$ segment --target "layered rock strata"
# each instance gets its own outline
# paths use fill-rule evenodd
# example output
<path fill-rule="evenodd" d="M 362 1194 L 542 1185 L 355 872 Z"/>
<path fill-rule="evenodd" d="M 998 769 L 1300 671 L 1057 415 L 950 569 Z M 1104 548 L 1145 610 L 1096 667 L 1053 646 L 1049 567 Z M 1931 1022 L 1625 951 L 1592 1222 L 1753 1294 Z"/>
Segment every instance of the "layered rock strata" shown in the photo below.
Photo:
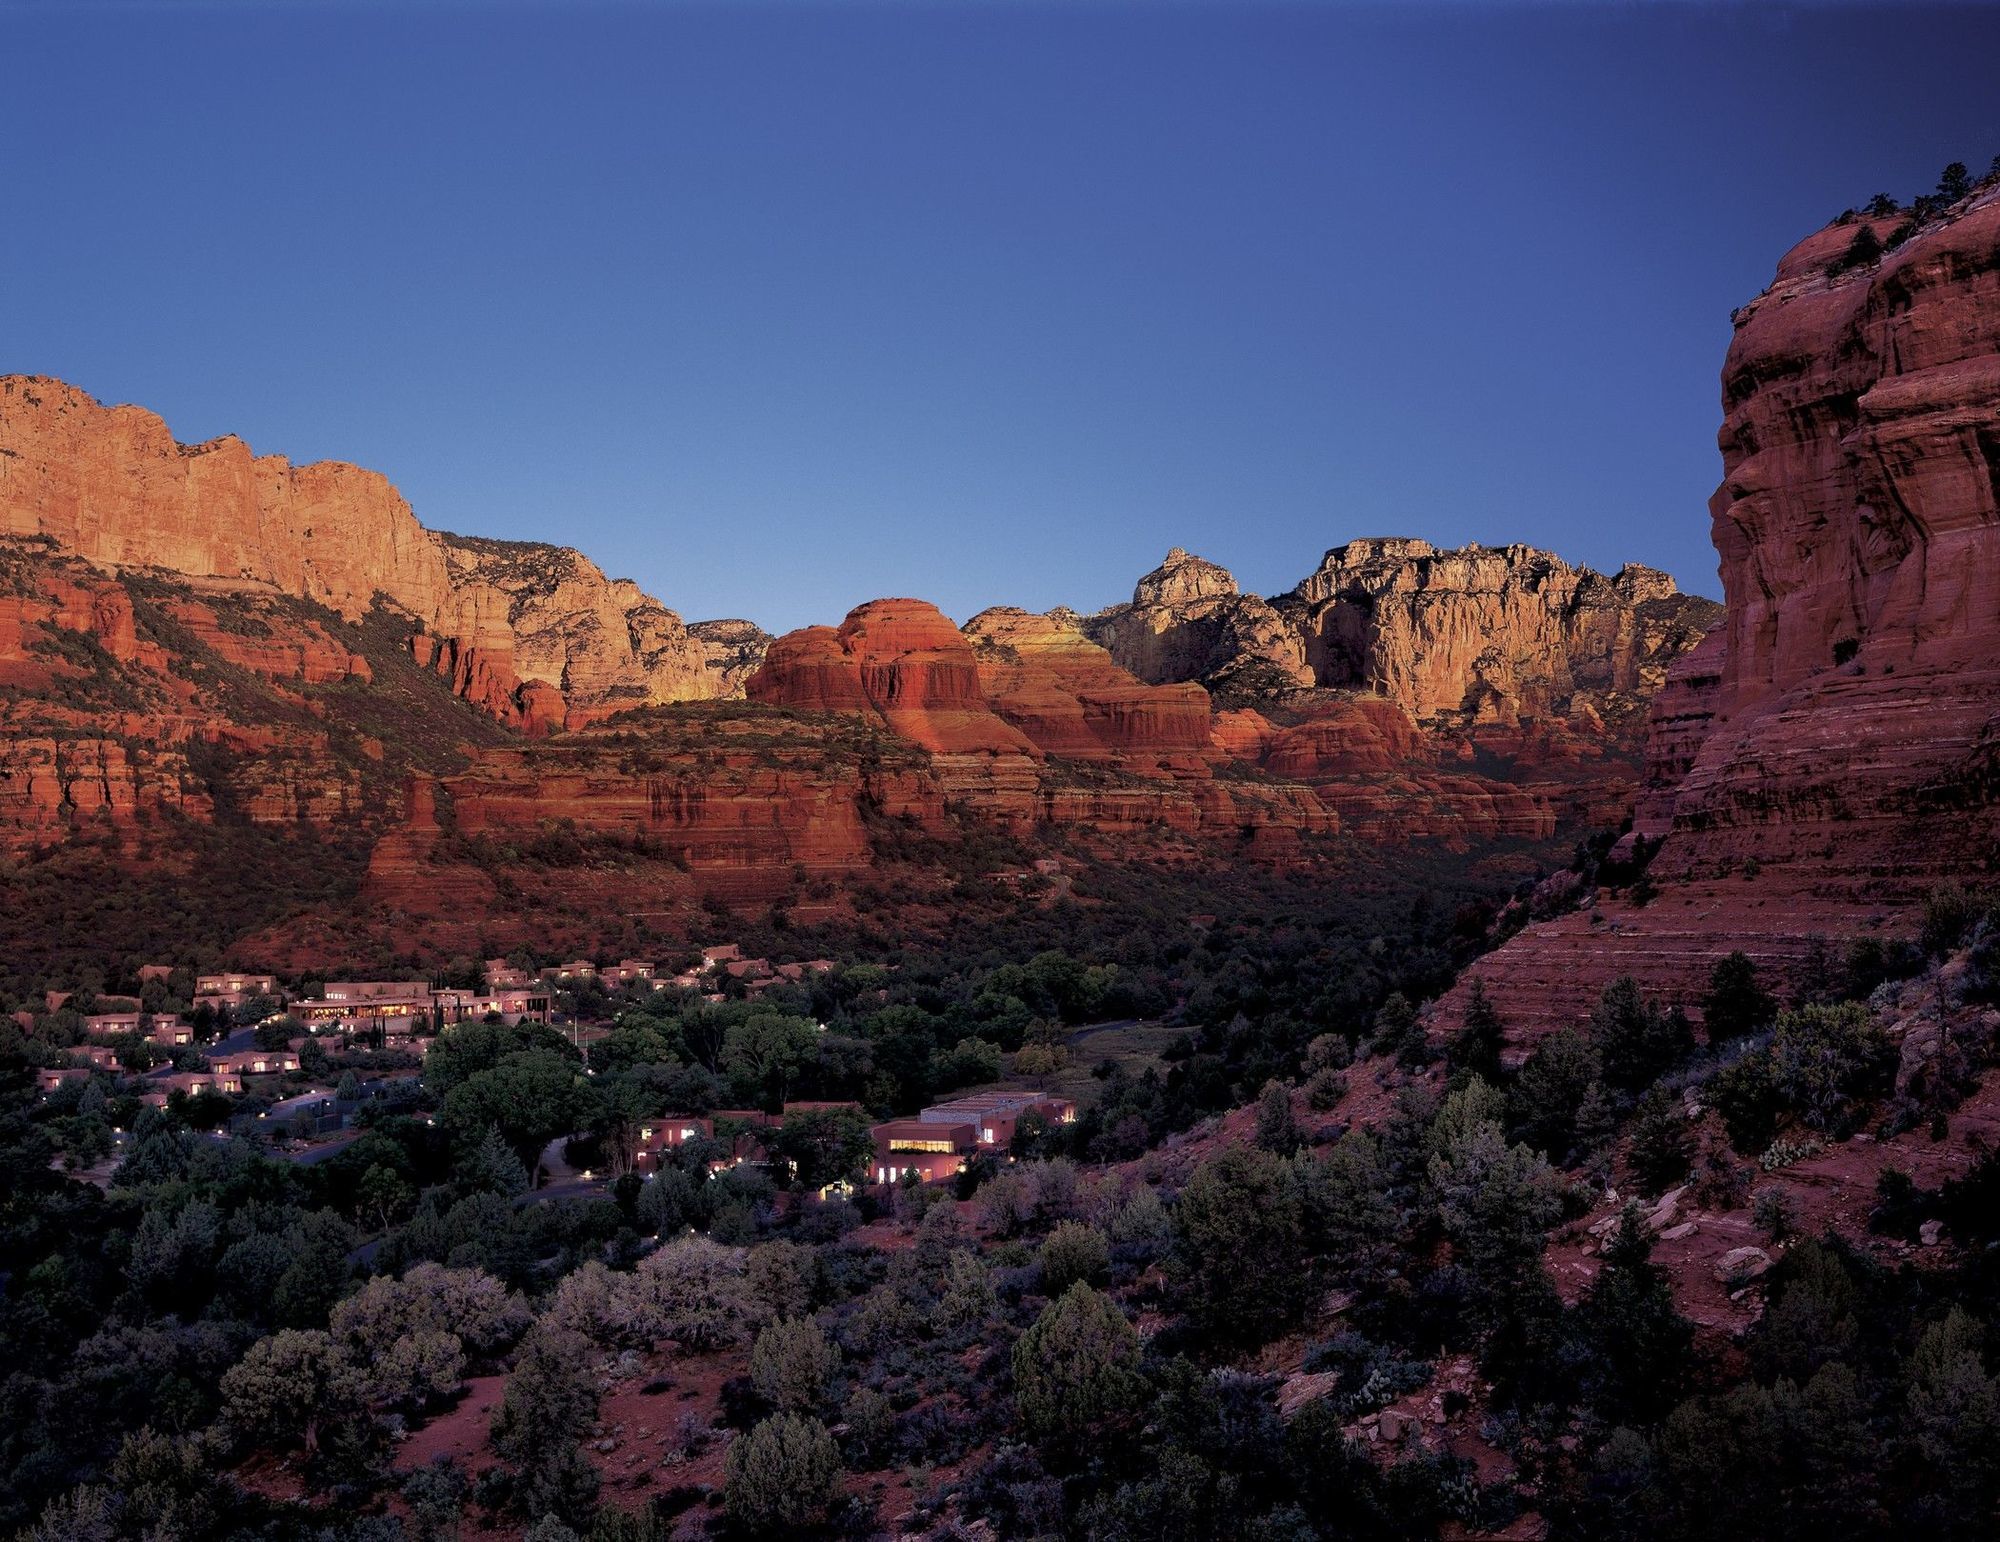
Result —
<path fill-rule="evenodd" d="M 385 604 L 411 621 L 420 656 L 478 705 L 504 719 L 532 727 L 593 721 L 625 707 L 729 695 L 755 639 L 693 637 L 680 618 L 626 580 L 614 580 L 573 550 L 534 543 L 480 540 L 427 530 L 381 474 L 333 461 L 297 466 L 280 455 L 257 456 L 234 435 L 195 445 L 179 445 L 158 415 L 131 406 L 105 407 L 75 387 L 41 377 L 0 376 L 0 535 L 42 537 L 106 570 L 168 573 L 263 588 L 317 603 L 352 621 Z"/>
<path fill-rule="evenodd" d="M 1122 669 L 1064 619 L 1004 608 L 985 612 L 962 631 L 926 602 L 889 598 L 858 607 L 838 628 L 814 627 L 779 637 L 745 688 L 752 701 L 807 711 L 857 714 L 930 753 L 935 773 L 949 798 L 988 818 L 1017 828 L 1052 823 L 1118 836 L 1152 828 L 1241 834 L 1280 848 L 1296 833 L 1332 833 L 1338 822 L 1310 792 L 1294 784 L 1270 785 L 1216 779 L 1209 696 L 1197 686 L 1148 686 Z"/>
<path fill-rule="evenodd" d="M 1692 1000 L 1712 959 L 1743 945 L 1781 972 L 1816 954 L 1807 941 L 1903 927 L 1926 889 L 1939 879 L 1989 876 L 2000 853 L 2000 190 L 1987 186 L 1871 264 L 1841 263 L 1855 229 L 1837 225 L 1808 238 L 1784 257 L 1771 288 L 1740 310 L 1723 373 L 1722 482 L 1709 506 L 1728 612 L 1721 638 L 1681 659 L 1654 707 L 1638 830 L 1663 842 L 1650 871 L 1665 891 L 1644 909 L 1612 906 L 1535 925 L 1476 970 L 1526 1027 L 1575 1019 L 1605 980 L 1630 971 L 1679 1000 Z"/>

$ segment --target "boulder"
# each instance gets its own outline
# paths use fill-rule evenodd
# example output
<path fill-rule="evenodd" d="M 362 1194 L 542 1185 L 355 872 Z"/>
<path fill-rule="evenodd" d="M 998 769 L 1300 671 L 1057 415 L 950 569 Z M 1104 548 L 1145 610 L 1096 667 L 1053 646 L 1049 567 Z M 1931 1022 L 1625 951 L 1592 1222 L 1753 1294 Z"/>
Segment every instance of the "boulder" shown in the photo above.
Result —
<path fill-rule="evenodd" d="M 1761 1276 L 1772 1267 L 1773 1261 L 1769 1253 L 1755 1246 L 1742 1246 L 1728 1251 L 1719 1258 L 1714 1269 L 1714 1278 L 1726 1285 L 1736 1286 Z"/>

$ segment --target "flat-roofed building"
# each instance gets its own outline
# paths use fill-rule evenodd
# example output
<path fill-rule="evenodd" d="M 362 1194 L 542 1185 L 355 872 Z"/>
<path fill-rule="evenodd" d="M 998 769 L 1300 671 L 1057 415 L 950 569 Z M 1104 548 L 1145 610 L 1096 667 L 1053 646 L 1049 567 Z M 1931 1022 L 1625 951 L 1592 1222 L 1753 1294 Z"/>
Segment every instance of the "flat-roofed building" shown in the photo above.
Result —
<path fill-rule="evenodd" d="M 441 1010 L 445 1022 L 449 1024 L 468 1021 L 480 1021 L 490 1016 L 497 1016 L 504 1022 L 515 1023 L 525 1020 L 547 1023 L 551 1019 L 553 1002 L 547 991 L 538 988 L 522 987 L 487 991 L 443 990 L 432 993 L 432 1000 Z"/>
<path fill-rule="evenodd" d="M 146 1079 L 146 1085 L 150 1090 L 165 1094 L 177 1091 L 192 1096 L 208 1092 L 235 1094 L 243 1090 L 241 1078 L 234 1073 L 210 1070 L 202 1072 L 157 1072 Z"/>
<path fill-rule="evenodd" d="M 1031 1111 L 1050 1124 L 1073 1123 L 1077 1113 L 1073 1101 L 1030 1090 L 997 1090 L 965 1095 L 924 1109 L 918 1119 L 936 1123 L 972 1122 L 977 1128 L 979 1145 L 990 1150 L 1006 1151 L 1011 1145 L 1019 1121 Z"/>
<path fill-rule="evenodd" d="M 876 1184 L 899 1182 L 913 1172 L 925 1183 L 954 1177 L 974 1154 L 1008 1155 L 1020 1120 L 1032 1113 L 1052 1123 L 1073 1123 L 1076 1105 L 1070 1100 L 1027 1089 L 1001 1089 L 968 1095 L 927 1107 L 916 1116 L 873 1126 L 874 1152 L 870 1176 Z"/>
<path fill-rule="evenodd" d="M 428 981 L 328 981 L 322 996 L 293 1003 L 293 1013 L 307 1023 L 339 1021 L 378 1022 L 396 1018 L 412 1018 L 431 1014 L 433 991 Z"/>
<path fill-rule="evenodd" d="M 914 1173 L 923 1182 L 941 1181 L 956 1176 L 979 1149 L 978 1130 L 972 1123 L 944 1123 L 917 1118 L 887 1121 L 872 1128 L 875 1149 L 870 1176 L 877 1185 L 897 1183 Z"/>
<path fill-rule="evenodd" d="M 219 994 L 234 993 L 276 995 L 278 990 L 276 977 L 268 974 L 240 973 L 203 974 L 196 976 L 196 989 L 198 993 Z"/>
<path fill-rule="evenodd" d="M 83 1020 L 86 1032 L 95 1037 L 106 1037 L 142 1032 L 145 1014 L 138 1012 L 114 1012 L 87 1015 Z"/>
<path fill-rule="evenodd" d="M 211 1063 L 218 1072 L 226 1072 L 240 1077 L 248 1075 L 273 1075 L 299 1071 L 301 1063 L 299 1055 L 290 1049 L 276 1051 L 248 1050 L 217 1058 Z"/>
<path fill-rule="evenodd" d="M 490 959 L 485 961 L 483 971 L 485 987 L 489 992 L 513 988 L 524 988 L 532 984 L 532 978 L 527 971 L 510 965 L 505 959 Z"/>
<path fill-rule="evenodd" d="M 658 1172 L 662 1155 L 697 1140 L 713 1138 L 713 1121 L 705 1116 L 670 1114 L 641 1122 L 634 1134 L 631 1169 L 645 1176 Z"/>

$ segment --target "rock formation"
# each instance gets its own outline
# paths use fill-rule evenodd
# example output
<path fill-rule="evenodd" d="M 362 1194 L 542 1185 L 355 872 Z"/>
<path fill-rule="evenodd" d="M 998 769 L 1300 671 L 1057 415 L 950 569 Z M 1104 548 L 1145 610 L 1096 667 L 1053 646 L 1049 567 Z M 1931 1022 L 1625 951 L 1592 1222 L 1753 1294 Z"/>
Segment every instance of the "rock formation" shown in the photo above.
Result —
<path fill-rule="evenodd" d="M 1638 833 L 1664 841 L 1649 870 L 1663 892 L 1643 909 L 1614 902 L 1538 924 L 1478 966 L 1497 1002 L 1523 1026 L 1574 1019 L 1608 977 L 1630 972 L 1665 996 L 1691 1000 L 1713 959 L 1740 946 L 1782 972 L 1806 955 L 1812 934 L 1834 938 L 1898 926 L 1937 879 L 1990 872 L 2000 849 L 2000 223 L 2000 190 L 1990 184 L 1868 266 L 1830 270 L 1855 233 L 1840 224 L 1812 235 L 1784 257 L 1772 287 L 1741 310 L 1723 372 L 1722 482 L 1710 505 L 1728 613 L 1721 637 L 1681 658 L 1654 706 Z"/>
<path fill-rule="evenodd" d="M 355 630 L 324 610 L 268 592 L 250 595 L 99 571 L 39 540 L 0 542 L 0 850 L 55 845 L 81 830 L 128 830 L 162 815 L 209 820 L 220 810 L 253 823 L 333 825 L 360 812 L 367 782 L 384 758 L 378 702 L 367 689 L 377 676 Z"/>
<path fill-rule="evenodd" d="M 962 630 L 973 646 L 982 692 L 998 715 L 1018 729 L 1044 753 L 1088 761 L 1118 761 L 1197 766 L 1210 743 L 1210 701 L 1206 692 L 1196 685 L 1148 685 L 1118 666 L 1109 654 L 1063 617 L 1039 615 L 1014 608 L 996 606 L 972 618 Z"/>
<path fill-rule="evenodd" d="M 47 538 L 66 551 L 111 571 L 160 572 L 262 588 L 314 602 L 353 622 L 385 603 L 411 622 L 420 654 L 469 699 L 504 719 L 536 727 L 591 721 L 633 705 L 715 697 L 730 692 L 730 672 L 742 673 L 744 637 L 722 644 L 692 636 L 676 614 L 568 548 L 458 537 L 425 529 L 390 483 L 379 474 L 334 461 L 295 466 L 280 455 L 257 456 L 233 435 L 193 446 L 177 444 L 159 416 L 133 406 L 104 407 L 75 387 L 39 377 L 0 377 L 0 535 Z"/>
<path fill-rule="evenodd" d="M 1135 588 L 1133 602 L 1090 616 L 1082 627 L 1128 669 L 1147 681 L 1197 680 L 1230 694 L 1277 697 L 1313 687 L 1387 697 L 1421 724 L 1457 729 L 1593 713 L 1600 724 L 1632 715 L 1660 686 L 1671 661 L 1695 645 L 1721 615 L 1712 602 L 1679 594 L 1670 576 L 1630 564 L 1610 578 L 1526 546 L 1441 551 L 1410 537 L 1356 540 L 1327 552 L 1316 572 L 1273 602 L 1242 593 L 1228 571 L 1177 548 Z"/>
<path fill-rule="evenodd" d="M 1352 541 L 1327 553 L 1318 569 L 1278 603 L 1299 636 L 1316 684 L 1388 697 L 1420 722 L 1456 726 L 1567 718 L 1586 707 L 1605 720 L 1643 705 L 1662 682 L 1669 663 L 1696 644 L 1718 617 L 1713 603 L 1680 594 L 1665 573 L 1629 564 L 1612 577 L 1569 565 L 1548 553 L 1524 546 L 1439 551 L 1414 538 Z"/>
<path fill-rule="evenodd" d="M 1220 689 L 1236 688 L 1250 694 L 1269 694 L 1317 683 L 1306 663 L 1302 640 L 1263 598 L 1241 593 L 1233 576 L 1225 569 L 1175 547 L 1160 566 L 1138 581 L 1131 604 L 1112 607 L 1085 620 L 1082 629 L 1111 653 L 1115 661 L 1142 680 L 1154 683 L 1194 681 Z"/>
<path fill-rule="evenodd" d="M 1002 608 L 984 612 L 962 631 L 926 602 L 889 598 L 857 607 L 838 628 L 812 627 L 777 638 L 746 688 L 751 701 L 798 710 L 858 714 L 928 752 L 948 798 L 1002 824 L 1018 827 L 1052 824 L 1118 836 L 1154 828 L 1258 835 L 1267 850 L 1284 850 L 1297 832 L 1332 833 L 1338 823 L 1311 793 L 1296 785 L 1216 780 L 1208 695 L 1195 685 L 1149 686 L 1133 677 L 1062 618 Z"/>
<path fill-rule="evenodd" d="M 1669 576 L 1631 565 L 1609 578 L 1525 546 L 1439 551 L 1422 540 L 1378 537 L 1337 546 L 1296 589 L 1270 602 L 1242 592 L 1227 570 L 1177 548 L 1138 584 L 1132 600 L 1077 623 L 1134 674 L 1152 682 L 1201 681 L 1232 705 L 1215 722 L 1212 741 L 1218 752 L 1308 784 L 1354 833 L 1396 841 L 1415 831 L 1456 844 L 1491 838 L 1547 839 L 1561 825 L 1622 818 L 1634 788 L 1646 701 L 1662 687 L 1670 662 L 1695 646 L 1721 614 L 1712 602 L 1679 594 Z"/>
<path fill-rule="evenodd" d="M 1112 855 L 1140 849 L 1182 860 L 1313 860 L 1313 840 L 1347 830 L 1373 841 L 1546 841 L 1564 821 L 1596 818 L 1629 792 L 1625 698 L 1645 694 L 1698 618 L 1693 605 L 1632 571 L 1607 581 L 1528 552 L 1435 554 L 1419 543 L 1353 543 L 1277 603 L 1241 593 L 1226 571 L 1176 550 L 1127 605 L 1093 618 L 996 607 L 959 628 L 926 602 L 892 598 L 774 641 L 746 620 L 688 624 L 568 548 L 427 531 L 383 477 L 347 465 L 257 457 L 237 438 L 182 447 L 156 416 L 35 377 L 0 377 L 0 850 L 45 847 L 100 830 L 125 854 L 192 852 L 191 829 L 319 830 L 343 844 L 375 915 L 405 917 L 420 936 L 457 938 L 489 913 L 665 915 L 713 898 L 763 902 L 869 869 L 918 834 L 942 840 L 979 821 L 1028 837 L 1052 828 Z"/>
<path fill-rule="evenodd" d="M 771 640 L 770 635 L 750 621 L 739 619 L 718 619 L 688 624 L 688 633 L 701 647 L 707 672 L 713 677 L 713 697 L 717 699 L 742 698 L 748 677 L 761 665 Z"/>
<path fill-rule="evenodd" d="M 377 844 L 370 865 L 366 896 L 438 937 L 497 923 L 518 904 L 522 860 L 534 862 L 539 895 L 601 910 L 609 905 L 664 914 L 707 897 L 766 902 L 793 889 L 796 880 L 865 871 L 873 862 L 872 820 L 900 821 L 934 833 L 944 827 L 942 792 L 925 755 L 876 726 L 797 718 L 735 703 L 696 713 L 636 714 L 615 726 L 482 750 L 462 772 L 411 781 L 405 818 Z"/>

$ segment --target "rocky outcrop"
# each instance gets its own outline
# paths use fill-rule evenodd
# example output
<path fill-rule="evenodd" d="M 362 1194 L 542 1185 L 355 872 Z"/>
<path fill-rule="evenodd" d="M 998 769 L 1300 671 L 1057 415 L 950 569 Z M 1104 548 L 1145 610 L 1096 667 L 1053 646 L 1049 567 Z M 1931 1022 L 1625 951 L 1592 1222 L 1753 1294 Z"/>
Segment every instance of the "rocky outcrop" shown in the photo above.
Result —
<path fill-rule="evenodd" d="M 1175 547 L 1161 565 L 1138 581 L 1131 603 L 1104 610 L 1082 622 L 1082 629 L 1109 651 L 1117 663 L 1145 682 L 1158 683 L 1193 681 L 1219 689 L 1235 689 L 1250 694 L 1270 694 L 1315 684 L 1300 637 L 1262 597 L 1241 593 L 1234 577 L 1225 569 Z"/>
<path fill-rule="evenodd" d="M 691 623 L 686 630 L 701 647 L 707 673 L 712 677 L 715 687 L 713 697 L 720 699 L 742 698 L 748 678 L 761 666 L 772 637 L 753 623 L 743 619 L 719 619 Z"/>
<path fill-rule="evenodd" d="M 323 610 L 267 592 L 250 596 L 223 585 L 197 586 L 98 571 L 39 540 L 0 541 L 0 850 L 54 845 L 81 831 L 128 835 L 166 816 L 209 821 L 220 812 L 255 824 L 332 826 L 357 816 L 365 801 L 364 768 L 384 759 L 381 741 L 342 722 L 348 708 L 374 714 L 366 688 L 376 677 L 355 630 Z"/>
<path fill-rule="evenodd" d="M 1087 618 L 1082 627 L 1131 672 L 1148 681 L 1196 680 L 1234 696 L 1286 698 L 1301 690 L 1332 690 L 1388 698 L 1422 726 L 1461 731 L 1528 720 L 1577 721 L 1586 733 L 1620 732 L 1664 681 L 1669 664 L 1696 644 L 1721 615 L 1712 602 L 1680 594 L 1668 575 L 1630 564 L 1610 578 L 1526 546 L 1443 551 L 1411 538 L 1373 538 L 1335 547 L 1297 588 L 1271 602 L 1241 592 L 1228 571 L 1177 548 L 1136 586 L 1133 601 Z"/>
<path fill-rule="evenodd" d="M 1663 842 L 1649 870 L 1662 892 L 1647 906 L 1608 904 L 1538 924 L 1477 966 L 1491 993 L 1524 1027 L 1576 1019 L 1606 979 L 1631 972 L 1666 997 L 1691 1001 L 1713 959 L 1741 946 L 1782 974 L 1813 955 L 1808 941 L 1897 928 L 1937 879 L 1991 873 L 2000 844 L 2000 189 L 1989 185 L 1870 265 L 1838 264 L 1855 231 L 1836 224 L 1787 254 L 1770 289 L 1740 310 L 1723 374 L 1722 482 L 1710 506 L 1728 613 L 1720 638 L 1680 659 L 1654 707 L 1638 831 Z"/>
<path fill-rule="evenodd" d="M 849 711 L 870 715 L 902 738 L 932 753 L 956 756 L 1039 756 L 1033 742 L 994 713 L 984 697 L 976 656 L 966 637 L 935 606 L 915 599 L 883 599 L 855 608 L 838 628 L 811 627 L 774 639 L 761 666 L 745 684 L 750 701 L 817 711 Z"/>
<path fill-rule="evenodd" d="M 1724 374 L 1723 481 L 1710 506 L 1729 616 L 1713 726 L 1674 799 L 1668 873 L 1711 875 L 1740 861 L 1825 863 L 1824 876 L 1904 898 L 1939 875 L 1981 864 L 1995 853 L 1996 713 L 2000 713 L 2000 190 L 1989 189 L 1891 252 L 1878 265 L 1829 276 L 1826 262 L 1853 234 L 1838 225 L 1788 253 L 1771 289 L 1740 311 Z"/>
<path fill-rule="evenodd" d="M 732 704 L 698 716 L 633 716 L 613 728 L 568 733 L 545 742 L 486 749 L 461 773 L 412 781 L 406 816 L 375 848 L 367 886 L 369 900 L 424 923 L 432 936 L 464 919 L 487 925 L 511 909 L 533 909 L 520 887 L 525 862 L 554 887 L 628 907 L 689 907 L 704 897 L 766 902 L 792 890 L 799 880 L 866 870 L 874 856 L 871 821 L 895 821 L 930 832 L 944 827 L 942 792 L 923 755 L 878 728 L 823 722 Z"/>
<path fill-rule="evenodd" d="M 0 535 L 41 538 L 111 571 L 158 572 L 265 588 L 320 604 L 353 622 L 383 603 L 410 620 L 420 654 L 485 710 L 528 726 L 594 721 L 626 707 L 728 695 L 731 668 L 742 674 L 741 639 L 721 645 L 692 636 L 679 618 L 628 581 L 608 579 L 592 562 L 566 547 L 459 537 L 425 529 L 390 483 L 378 473 L 331 461 L 297 467 L 280 455 L 257 456 L 233 435 L 193 446 L 178 444 L 159 416 L 135 407 L 104 407 L 77 388 L 39 377 L 0 377 Z"/>
<path fill-rule="evenodd" d="M 1327 552 L 1319 568 L 1278 604 L 1301 638 L 1316 684 L 1386 696 L 1420 722 L 1455 726 L 1567 718 L 1586 709 L 1602 721 L 1627 715 L 1658 690 L 1673 659 L 1695 646 L 1719 615 L 1713 603 L 1680 594 L 1668 574 L 1630 564 L 1610 578 L 1529 547 L 1435 549 L 1420 539 L 1357 540 Z"/>

